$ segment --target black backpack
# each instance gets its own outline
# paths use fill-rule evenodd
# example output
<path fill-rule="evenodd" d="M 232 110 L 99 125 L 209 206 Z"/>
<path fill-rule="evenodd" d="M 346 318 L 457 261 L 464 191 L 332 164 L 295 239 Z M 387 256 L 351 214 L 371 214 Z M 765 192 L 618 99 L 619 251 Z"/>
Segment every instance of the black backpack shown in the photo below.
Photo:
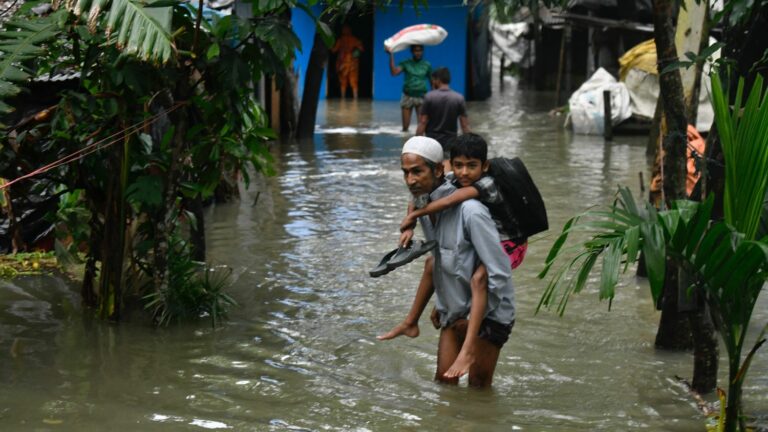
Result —
<path fill-rule="evenodd" d="M 529 236 L 548 230 L 548 221 L 544 202 L 526 167 L 518 157 L 512 159 L 501 157 L 490 159 L 489 173 L 493 178 L 495 184 L 501 195 L 503 203 L 497 204 L 488 204 L 489 209 L 494 217 L 500 221 L 504 229 L 512 240 L 518 243 L 525 242 Z"/>

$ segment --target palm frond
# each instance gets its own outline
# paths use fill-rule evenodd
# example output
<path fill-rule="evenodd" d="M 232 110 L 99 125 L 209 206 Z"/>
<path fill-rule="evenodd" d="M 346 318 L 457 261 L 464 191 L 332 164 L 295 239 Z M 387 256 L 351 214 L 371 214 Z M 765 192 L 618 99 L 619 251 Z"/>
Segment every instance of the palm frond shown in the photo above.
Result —
<path fill-rule="evenodd" d="M 729 107 L 728 94 L 723 91 L 719 76 L 714 75 L 712 88 L 713 104 L 715 111 L 715 118 L 725 158 L 726 174 L 724 197 L 724 212 L 726 221 L 745 234 L 748 239 L 754 239 L 759 225 L 763 201 L 768 183 L 768 92 L 763 92 L 763 78 L 758 75 L 743 106 L 744 80 L 740 78 L 733 108 Z"/>
<path fill-rule="evenodd" d="M 153 7 L 153 4 L 164 0 L 156 0 L 145 2 L 141 2 L 130 0 L 79 0 L 67 2 L 65 7 L 86 22 L 90 31 L 94 33 L 101 31 L 105 33 L 110 43 L 114 43 L 118 48 L 125 52 L 136 56 L 144 60 L 165 63 L 171 59 L 175 49 L 171 34 L 172 6 Z M 109 9 L 105 15 L 101 12 Z"/>
<path fill-rule="evenodd" d="M 0 113 L 7 113 L 13 111 L 12 107 L 2 101 L 21 93 L 19 84 L 28 80 L 33 75 L 23 63 L 38 57 L 45 52 L 44 45 L 58 36 L 60 32 L 55 20 L 55 16 L 51 16 L 33 20 L 18 18 L 10 20 L 4 24 L 5 28 L 0 31 L 0 82 Z"/>

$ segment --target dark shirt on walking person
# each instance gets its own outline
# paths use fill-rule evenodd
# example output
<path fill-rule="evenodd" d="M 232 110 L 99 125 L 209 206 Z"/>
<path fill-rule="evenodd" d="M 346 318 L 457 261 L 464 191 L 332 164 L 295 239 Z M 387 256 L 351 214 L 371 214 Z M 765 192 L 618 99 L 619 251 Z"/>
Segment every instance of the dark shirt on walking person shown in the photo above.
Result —
<path fill-rule="evenodd" d="M 421 110 L 416 135 L 425 135 L 438 141 L 441 145 L 446 155 L 450 150 L 450 143 L 458 134 L 459 124 L 464 134 L 470 132 L 465 100 L 463 96 L 450 88 L 450 71 L 446 68 L 438 68 L 432 74 L 432 82 L 434 89 L 426 94 Z"/>

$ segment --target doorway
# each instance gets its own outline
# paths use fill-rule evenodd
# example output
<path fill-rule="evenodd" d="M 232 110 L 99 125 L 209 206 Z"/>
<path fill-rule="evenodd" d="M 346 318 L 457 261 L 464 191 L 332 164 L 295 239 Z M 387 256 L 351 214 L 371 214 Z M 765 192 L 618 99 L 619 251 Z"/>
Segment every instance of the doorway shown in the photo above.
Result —
<path fill-rule="evenodd" d="M 341 35 L 343 26 L 346 25 L 350 27 L 352 35 L 359 39 L 365 49 L 359 54 L 358 93 L 358 98 L 372 98 L 373 70 L 373 57 L 374 53 L 373 38 L 374 25 L 373 21 L 374 11 L 372 6 L 361 7 L 355 6 L 350 11 L 345 21 L 337 25 L 333 30 L 337 38 Z M 326 98 L 341 98 L 340 87 L 336 67 L 338 55 L 330 52 L 327 71 Z M 352 98 L 352 90 L 348 87 L 346 98 Z"/>

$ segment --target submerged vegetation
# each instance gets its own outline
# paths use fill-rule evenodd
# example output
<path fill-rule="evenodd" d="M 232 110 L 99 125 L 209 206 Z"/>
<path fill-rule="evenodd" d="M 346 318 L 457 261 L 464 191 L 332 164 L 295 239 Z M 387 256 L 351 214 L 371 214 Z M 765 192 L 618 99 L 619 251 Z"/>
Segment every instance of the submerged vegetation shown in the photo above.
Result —
<path fill-rule="evenodd" d="M 545 278 L 556 262 L 561 261 L 570 249 L 576 255 L 559 266 L 543 294 L 539 307 L 557 306 L 559 313 L 564 313 L 570 296 L 581 291 L 587 283 L 588 277 L 601 257 L 599 299 L 613 300 L 620 273 L 638 261 L 642 250 L 654 302 L 659 302 L 664 285 L 667 258 L 679 265 L 686 277 L 687 285 L 682 287 L 689 297 L 702 296 L 726 348 L 729 360 L 727 403 L 723 425 L 727 431 L 745 430 L 741 405 L 742 386 L 753 357 L 766 340 L 767 322 L 746 356 L 742 355 L 755 304 L 768 276 L 768 237 L 758 238 L 759 223 L 764 211 L 763 204 L 768 181 L 768 92 L 764 91 L 762 77 L 757 78 L 746 100 L 742 101 L 744 82 L 740 81 L 733 107 L 728 106 L 728 97 L 719 78 L 716 74 L 713 78 L 713 103 L 725 159 L 724 220 L 713 220 L 714 194 L 701 203 L 687 200 L 674 201 L 669 209 L 658 210 L 647 202 L 644 207 L 637 204 L 628 189 L 622 187 L 613 206 L 606 211 L 591 210 L 568 221 L 550 251 L 540 278 Z M 571 233 L 589 232 L 589 239 L 570 248 L 564 247 Z"/>
<path fill-rule="evenodd" d="M 192 261 L 205 261 L 202 203 L 211 200 L 218 189 L 241 177 L 248 184 L 248 172 L 270 173 L 269 140 L 275 138 L 262 108 L 256 102 L 254 83 L 266 76 L 279 80 L 299 43 L 283 14 L 294 2 L 261 2 L 254 6 L 254 18 L 247 20 L 232 16 L 202 19 L 202 11 L 182 1 L 136 3 L 126 0 L 65 3 L 38 16 L 31 8 L 48 2 L 27 2 L 0 32 L 0 99 L 2 151 L 0 177 L 10 180 L 3 187 L 13 251 L 28 251 L 50 236 L 48 232 L 32 233 L 13 211 L 41 207 L 39 202 L 26 206 L 27 196 L 46 197 L 47 222 L 55 228 L 55 250 L 63 262 L 83 262 L 82 298 L 102 319 L 119 320 L 131 298 L 144 299 L 157 325 L 208 314 L 215 324 L 235 302 L 223 293 L 225 282 Z M 55 76 L 67 77 L 57 97 L 41 93 Z M 29 104 L 29 92 L 39 104 Z"/>

